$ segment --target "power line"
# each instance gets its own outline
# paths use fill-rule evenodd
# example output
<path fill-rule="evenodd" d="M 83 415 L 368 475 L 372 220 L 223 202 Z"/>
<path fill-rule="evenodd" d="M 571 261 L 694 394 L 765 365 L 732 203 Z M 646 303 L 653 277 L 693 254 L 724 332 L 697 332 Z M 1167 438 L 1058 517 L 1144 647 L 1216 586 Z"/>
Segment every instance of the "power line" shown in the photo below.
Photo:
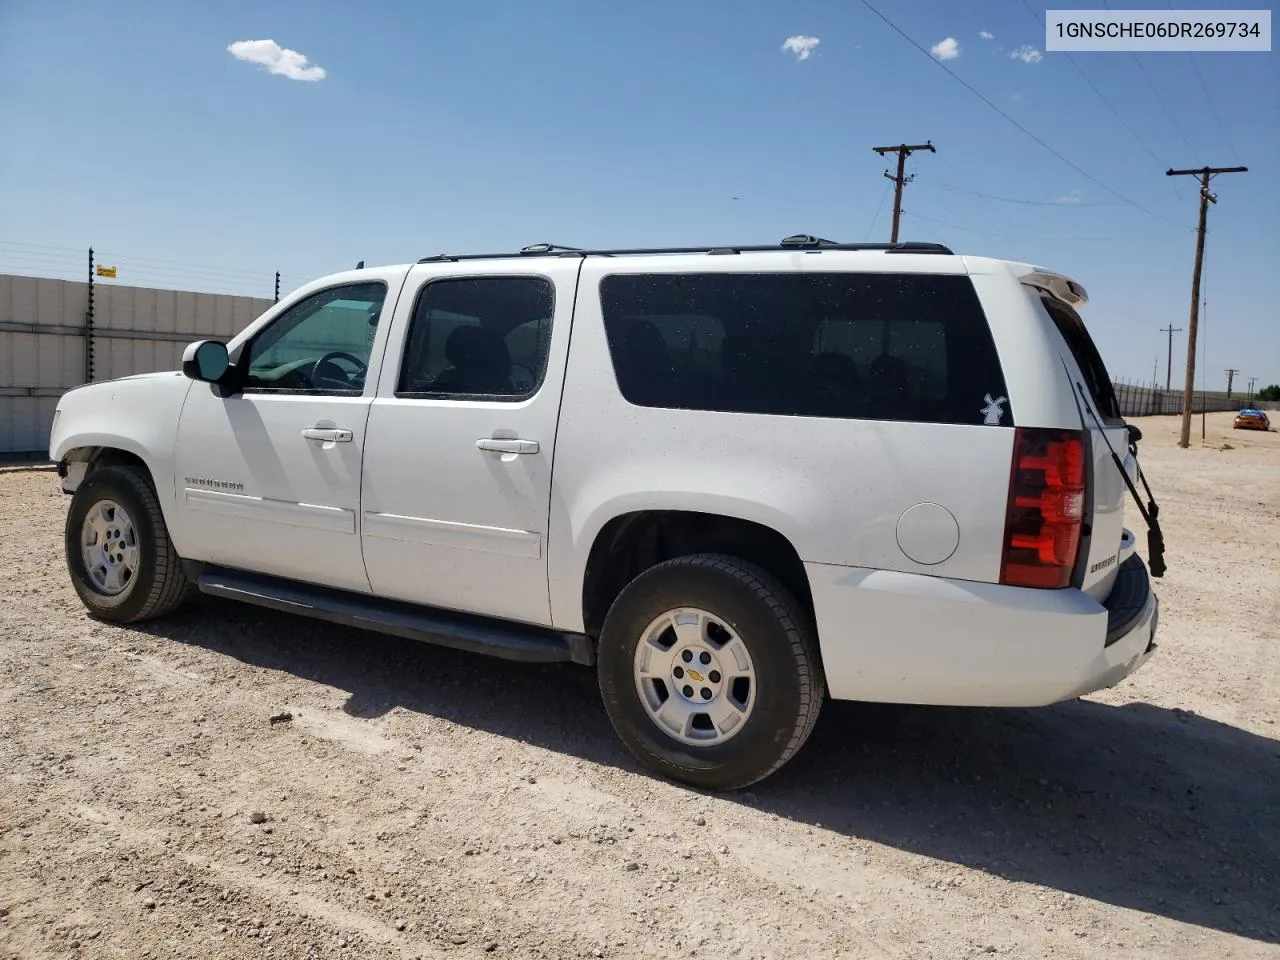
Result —
<path fill-rule="evenodd" d="M 890 191 L 890 186 L 886 184 L 881 196 L 874 215 L 866 233 L 865 240 L 869 241 L 872 235 L 885 201 Z"/>
<path fill-rule="evenodd" d="M 1079 243 L 1104 243 L 1111 242 L 1132 243 L 1155 237 L 1127 237 L 1114 235 L 1095 237 L 1064 237 L 993 233 L 977 230 L 942 220 L 918 214 L 908 210 L 903 210 L 905 216 L 988 238 L 1021 241 Z"/>
<path fill-rule="evenodd" d="M 1008 197 L 990 194 L 975 189 L 959 187 L 942 183 L 931 183 L 926 181 L 919 184 L 925 187 L 959 193 L 966 193 L 974 195 L 986 200 L 1021 205 L 1043 207 L 1052 207 L 1069 209 L 1083 207 L 1118 207 L 1124 204 L 1113 202 L 1103 202 L 1036 200 Z"/>
<path fill-rule="evenodd" d="M 1022 133 L 1086 179 L 1110 193 L 1127 204 L 1155 218 L 1175 223 L 1172 219 L 1156 213 L 1122 194 L 1082 168 L 1028 129 L 940 61 L 935 58 L 920 44 L 871 4 L 870 0 L 860 0 L 864 5 L 921 53 Z"/>
<path fill-rule="evenodd" d="M 980 226 L 993 228 L 998 231 L 1011 231 L 1016 232 L 1018 228 L 1006 217 L 1001 209 L 987 204 L 977 206 L 976 218 Z M 957 179 L 973 194 L 980 195 L 983 191 L 979 190 L 955 160 L 955 151 L 937 155 L 938 162 Z M 930 185 L 926 179 L 925 185 Z"/>
<path fill-rule="evenodd" d="M 1227 148 L 1233 160 L 1238 161 L 1239 157 L 1229 137 L 1224 121 L 1211 96 L 1202 74 L 1196 62 L 1194 53 L 1188 52 L 1188 57 L 1211 112 L 1215 118 L 1219 131 Z"/>
<path fill-rule="evenodd" d="M 1148 87 L 1151 91 L 1174 130 L 1190 154 L 1195 156 L 1199 153 L 1191 145 L 1168 105 L 1156 86 L 1152 81 L 1146 68 L 1137 55 L 1131 51 L 1130 55 L 1143 77 Z"/>
<path fill-rule="evenodd" d="M 1104 105 L 1109 109 L 1116 119 L 1158 165 L 1165 165 L 1166 161 L 1160 158 L 1151 148 L 1146 141 L 1128 122 L 1110 100 L 1093 81 L 1069 52 L 1062 51 L 1063 55 Z M 1042 15 L 1033 8 L 1028 0 L 1021 0 L 1022 4 L 1041 27 L 1045 25 Z M 1175 186 L 1175 192 L 1180 198 L 1184 195 Z"/>
<path fill-rule="evenodd" d="M 1144 80 L 1166 116 L 1175 132 L 1179 137 L 1191 155 L 1195 156 L 1199 153 L 1192 147 L 1163 97 L 1153 83 L 1144 65 L 1135 52 L 1130 51 L 1131 58 L 1143 76 Z M 1104 6 L 1108 11 L 1112 10 L 1108 0 L 1102 0 Z"/>
<path fill-rule="evenodd" d="M 1231 141 L 1221 115 L 1217 108 L 1198 65 L 1194 52 L 1188 51 L 1187 55 L 1195 75 L 1217 124 L 1220 133 L 1231 155 L 1232 160 L 1238 163 L 1240 158 Z M 1172 11 L 1178 10 L 1170 0 L 1166 0 L 1167 7 Z"/>

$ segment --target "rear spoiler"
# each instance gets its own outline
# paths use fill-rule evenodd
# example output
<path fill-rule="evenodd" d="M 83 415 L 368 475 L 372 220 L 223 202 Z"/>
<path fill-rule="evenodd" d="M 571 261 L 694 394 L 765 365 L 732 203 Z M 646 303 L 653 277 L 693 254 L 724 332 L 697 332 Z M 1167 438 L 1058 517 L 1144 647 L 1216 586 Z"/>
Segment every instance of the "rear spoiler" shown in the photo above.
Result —
<path fill-rule="evenodd" d="M 1017 272 L 1017 277 L 1022 284 L 1047 293 L 1056 299 L 1074 308 L 1082 306 L 1088 302 L 1088 294 L 1084 287 L 1076 281 L 1066 276 L 1037 267 L 1027 265 L 1025 273 Z"/>

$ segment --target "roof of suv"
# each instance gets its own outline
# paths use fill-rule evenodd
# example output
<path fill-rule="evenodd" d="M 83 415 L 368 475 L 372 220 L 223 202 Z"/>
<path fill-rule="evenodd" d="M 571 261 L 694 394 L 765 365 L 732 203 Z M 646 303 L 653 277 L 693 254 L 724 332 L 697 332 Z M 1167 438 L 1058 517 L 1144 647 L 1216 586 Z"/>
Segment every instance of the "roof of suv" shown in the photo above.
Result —
<path fill-rule="evenodd" d="M 490 260 L 529 257 L 601 257 L 688 254 L 731 255 L 752 252 L 773 252 L 795 250 L 883 251 L 889 253 L 920 253 L 940 255 L 954 255 L 953 251 L 942 244 L 927 242 L 871 243 L 840 243 L 806 235 L 796 235 L 784 239 L 777 245 L 719 245 L 661 248 L 588 249 L 570 247 L 549 243 L 534 244 L 513 252 L 482 254 L 439 254 L 423 258 L 417 263 L 452 262 L 467 260 Z"/>
<path fill-rule="evenodd" d="M 630 266 L 617 265 L 624 271 L 635 269 L 636 262 L 652 257 L 667 257 L 668 265 L 685 264 L 695 258 L 707 256 L 754 254 L 762 256 L 797 253 L 878 253 L 882 255 L 907 254 L 915 255 L 892 272 L 915 272 L 908 262 L 923 272 L 966 273 L 972 275 L 1008 272 L 1024 283 L 1041 289 L 1075 307 L 1088 301 L 1083 287 L 1066 275 L 1028 263 L 959 254 L 941 243 L 913 241 L 890 243 L 841 243 L 809 235 L 800 234 L 785 238 L 775 245 L 711 245 L 662 248 L 578 248 L 549 243 L 532 244 L 514 252 L 474 254 L 437 254 L 419 259 L 416 264 L 471 262 L 509 262 L 526 259 L 567 258 L 600 258 L 634 260 Z M 356 275 L 353 271 L 343 271 L 323 279 L 330 281 L 337 277 L 347 278 Z M 361 261 L 354 270 L 361 271 L 366 265 Z"/>

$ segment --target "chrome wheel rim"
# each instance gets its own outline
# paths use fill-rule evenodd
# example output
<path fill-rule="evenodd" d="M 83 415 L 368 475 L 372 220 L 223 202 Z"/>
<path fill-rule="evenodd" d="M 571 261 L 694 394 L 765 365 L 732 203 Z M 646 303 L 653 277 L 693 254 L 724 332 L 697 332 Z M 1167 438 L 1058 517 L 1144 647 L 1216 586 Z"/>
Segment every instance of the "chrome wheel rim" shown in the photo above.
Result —
<path fill-rule="evenodd" d="M 757 683 L 754 664 L 744 641 L 720 616 L 694 606 L 671 609 L 653 620 L 643 631 L 634 656 L 634 675 L 637 692 L 648 715 L 668 736 L 688 745 L 707 746 L 725 742 L 741 732 L 755 707 Z"/>
<path fill-rule="evenodd" d="M 87 578 L 94 589 L 106 597 L 121 597 L 130 590 L 137 578 L 140 556 L 135 525 L 126 510 L 113 500 L 99 500 L 89 509 L 81 525 L 81 554 Z"/>

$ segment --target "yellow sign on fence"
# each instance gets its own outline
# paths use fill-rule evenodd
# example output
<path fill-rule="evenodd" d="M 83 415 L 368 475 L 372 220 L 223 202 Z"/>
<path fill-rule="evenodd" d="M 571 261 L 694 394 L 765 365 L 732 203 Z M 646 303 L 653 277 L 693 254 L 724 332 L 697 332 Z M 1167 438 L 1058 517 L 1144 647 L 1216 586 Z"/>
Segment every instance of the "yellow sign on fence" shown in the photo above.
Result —
<path fill-rule="evenodd" d="M 96 276 L 107 278 L 117 278 L 117 267 L 113 266 L 109 267 L 100 265 L 96 267 Z"/>

